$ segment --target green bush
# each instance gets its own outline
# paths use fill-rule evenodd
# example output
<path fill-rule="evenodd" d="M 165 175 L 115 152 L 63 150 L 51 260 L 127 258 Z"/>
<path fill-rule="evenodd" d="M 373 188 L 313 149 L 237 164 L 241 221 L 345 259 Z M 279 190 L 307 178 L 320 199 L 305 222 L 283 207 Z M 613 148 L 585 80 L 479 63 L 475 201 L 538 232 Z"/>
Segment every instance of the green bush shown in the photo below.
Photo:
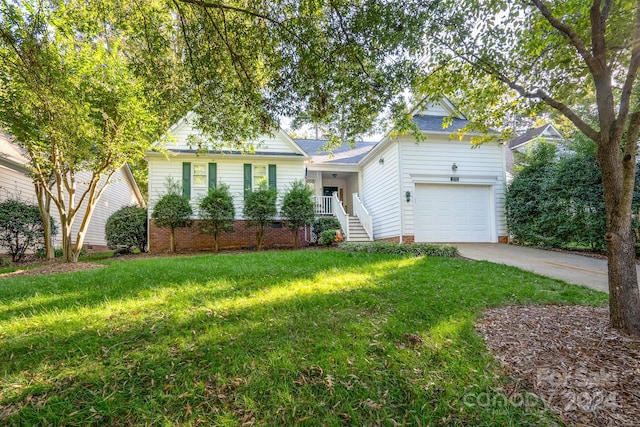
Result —
<path fill-rule="evenodd" d="M 325 230 L 320 233 L 320 236 L 319 241 L 321 245 L 326 246 L 330 246 L 334 244 L 336 240 L 337 232 L 338 231 L 331 229 L 333 230 Z"/>
<path fill-rule="evenodd" d="M 318 242 L 322 244 L 321 239 L 322 233 L 326 230 L 341 230 L 341 225 L 339 221 L 336 217 L 331 216 L 329 217 L 320 217 L 315 220 L 312 225 L 312 230 L 315 237 Z"/>
<path fill-rule="evenodd" d="M 136 206 L 126 206 L 113 213 L 108 219 L 105 225 L 105 233 L 107 244 L 110 249 L 128 249 L 129 253 L 133 248 L 137 248 L 144 252 L 147 245 L 147 209 Z"/>
<path fill-rule="evenodd" d="M 449 245 L 438 245 L 422 243 L 407 244 L 403 244 L 388 242 L 365 242 L 361 243 L 347 242 L 339 244 L 339 248 L 347 251 L 356 252 L 381 253 L 418 256 L 457 257 L 459 254 L 457 247 Z"/>
<path fill-rule="evenodd" d="M 200 224 L 200 231 L 212 235 L 214 239 L 214 248 L 215 252 L 219 252 L 219 238 L 221 232 L 230 232 L 234 230 L 233 224 L 235 216 L 235 208 L 233 202 L 233 198 L 229 190 L 229 186 L 225 184 L 221 183 L 215 188 L 210 189 L 207 195 L 200 201 L 199 205 L 200 217 L 202 221 Z"/>
<path fill-rule="evenodd" d="M 284 196 L 282 205 L 281 214 L 288 228 L 292 231 L 294 247 L 298 248 L 298 231 L 313 222 L 315 215 L 314 208 L 314 204 L 312 200 L 313 190 L 307 187 L 302 180 L 297 180 L 292 183 L 291 187 Z"/>
<path fill-rule="evenodd" d="M 44 233 L 44 224 L 38 206 L 25 203 L 19 200 L 11 199 L 0 202 L 0 247 L 4 247 L 14 263 L 22 260 L 28 250 L 36 250 L 44 245 L 45 234 Z"/>
<path fill-rule="evenodd" d="M 605 246 L 604 236 L 606 232 L 606 215 L 601 174 L 596 159 L 593 144 L 581 139 L 574 139 L 569 146 L 569 150 L 559 151 L 555 144 L 544 142 L 532 145 L 520 159 L 522 163 L 516 170 L 516 176 L 508 188 L 506 198 L 506 218 L 509 231 L 516 243 L 549 247 L 566 248 L 585 247 L 594 250 L 604 250 Z M 640 208 L 640 191 L 636 188 L 632 210 L 637 213 Z M 636 187 L 640 181 L 636 177 Z"/>
<path fill-rule="evenodd" d="M 161 228 L 168 228 L 170 233 L 169 251 L 172 253 L 176 252 L 175 228 L 189 228 L 193 223 L 191 217 L 193 213 L 189 198 L 181 194 L 181 187 L 169 178 L 167 181 L 167 193 L 160 198 L 154 207 L 151 216 L 157 226 Z"/>
<path fill-rule="evenodd" d="M 12 263 L 9 259 L 2 257 L 0 257 L 0 267 L 7 267 L 11 265 Z"/>
<path fill-rule="evenodd" d="M 256 237 L 256 250 L 262 250 L 264 230 L 265 226 L 270 225 L 277 214 L 276 200 L 277 202 L 277 190 L 269 188 L 266 182 L 262 182 L 257 189 L 249 192 L 246 196 L 244 202 L 243 214 L 247 221 L 246 223 L 247 227 L 257 226 Z"/>

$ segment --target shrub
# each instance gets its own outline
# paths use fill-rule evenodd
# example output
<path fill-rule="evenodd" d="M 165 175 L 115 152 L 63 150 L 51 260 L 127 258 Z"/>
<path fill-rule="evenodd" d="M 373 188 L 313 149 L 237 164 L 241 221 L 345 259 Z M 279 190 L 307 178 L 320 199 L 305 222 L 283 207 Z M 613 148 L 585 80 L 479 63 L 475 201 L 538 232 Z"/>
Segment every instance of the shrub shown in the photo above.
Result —
<path fill-rule="evenodd" d="M 339 248 L 347 251 L 356 252 L 379 253 L 383 253 L 404 255 L 421 256 L 455 257 L 459 255 L 457 247 L 449 245 L 437 245 L 424 243 L 404 244 L 388 242 L 365 242 L 361 243 L 349 242 L 339 244 Z"/>
<path fill-rule="evenodd" d="M 9 259 L 2 257 L 0 257 L 0 267 L 7 267 L 11 265 L 12 263 Z"/>
<path fill-rule="evenodd" d="M 605 246 L 604 236 L 606 232 L 606 213 L 603 193 L 601 173 L 596 160 L 594 147 L 591 142 L 575 139 L 569 144 L 569 149 L 559 153 L 555 145 L 550 143 L 539 143 L 532 146 L 523 157 L 523 164 L 518 167 L 516 175 L 507 192 L 506 198 L 507 224 L 514 241 L 518 243 L 562 248 L 587 247 L 593 250 L 603 250 Z M 637 213 L 640 206 L 640 192 L 636 189 L 633 202 L 633 211 Z M 639 181 L 636 176 L 636 188 Z"/>
<path fill-rule="evenodd" d="M 341 225 L 339 221 L 336 217 L 331 216 L 329 217 L 322 217 L 318 218 L 313 222 L 312 227 L 317 240 L 320 241 L 320 237 L 323 231 L 328 230 L 337 230 L 341 229 Z"/>
<path fill-rule="evenodd" d="M 147 245 L 147 209 L 136 206 L 126 206 L 115 212 L 109 217 L 105 225 L 105 233 L 107 244 L 110 249 L 127 249 L 130 253 L 133 248 L 138 248 L 144 252 Z"/>
<path fill-rule="evenodd" d="M 314 208 L 314 204 L 312 200 L 313 190 L 307 187 L 302 180 L 297 180 L 292 183 L 291 187 L 287 192 L 283 198 L 283 202 L 281 214 L 286 223 L 287 227 L 292 231 L 294 247 L 298 248 L 298 231 L 305 226 L 309 225 L 313 222 L 315 215 Z"/>
<path fill-rule="evenodd" d="M 256 246 L 257 250 L 261 250 L 263 242 L 264 227 L 270 224 L 276 216 L 277 212 L 276 202 L 277 200 L 277 191 L 268 187 L 267 182 L 262 182 L 256 190 L 249 192 L 245 198 L 243 212 L 244 216 L 247 221 L 247 227 L 257 226 L 256 239 Z"/>
<path fill-rule="evenodd" d="M 234 230 L 233 225 L 235 214 L 235 210 L 233 202 L 233 198 L 229 191 L 229 186 L 221 183 L 217 188 L 210 189 L 207 195 L 200 201 L 199 205 L 200 217 L 202 221 L 200 224 L 200 230 L 205 233 L 212 234 L 214 239 L 214 248 L 215 252 L 219 252 L 219 238 L 221 232 L 229 232 Z"/>
<path fill-rule="evenodd" d="M 38 206 L 25 203 L 21 201 L 12 199 L 8 199 L 0 203 L 0 247 L 5 247 L 13 262 L 17 262 L 22 260 L 28 250 L 36 250 L 44 245 L 44 224 Z"/>
<path fill-rule="evenodd" d="M 170 232 L 170 253 L 176 252 L 175 231 L 176 228 L 190 227 L 193 222 L 191 218 L 193 212 L 189 198 L 181 194 L 180 187 L 170 180 L 167 183 L 167 192 L 155 205 L 150 218 L 155 220 L 156 225 L 161 228 L 168 228 Z"/>
<path fill-rule="evenodd" d="M 330 246 L 334 244 L 336 242 L 337 232 L 336 230 L 325 230 L 320 233 L 320 237 L 319 239 L 320 243 L 324 246 Z"/>

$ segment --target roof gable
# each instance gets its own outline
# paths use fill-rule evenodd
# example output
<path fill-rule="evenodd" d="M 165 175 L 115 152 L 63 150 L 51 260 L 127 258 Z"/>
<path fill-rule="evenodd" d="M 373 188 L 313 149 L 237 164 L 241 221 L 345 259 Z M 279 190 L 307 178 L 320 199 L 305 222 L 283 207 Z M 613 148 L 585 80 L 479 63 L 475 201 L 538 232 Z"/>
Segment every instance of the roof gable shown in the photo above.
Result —
<path fill-rule="evenodd" d="M 296 139 L 295 141 L 311 158 L 311 163 L 320 164 L 357 164 L 377 143 L 368 141 L 357 141 L 354 148 L 349 143 L 344 143 L 329 153 L 323 150 L 328 140 L 316 139 Z"/>
<path fill-rule="evenodd" d="M 523 134 L 513 139 L 509 143 L 509 148 L 513 150 L 525 145 L 538 138 L 543 138 L 552 141 L 559 141 L 563 139 L 562 134 L 557 130 L 553 124 L 548 123 L 533 129 L 529 130 Z"/>
<path fill-rule="evenodd" d="M 306 152 L 279 127 L 274 133 L 261 135 L 252 140 L 242 142 L 243 147 L 236 147 L 226 143 L 220 143 L 217 149 L 208 151 L 212 154 L 220 153 L 236 155 L 245 154 L 265 155 L 278 156 L 298 156 L 307 157 Z M 206 136 L 196 127 L 195 122 L 196 117 L 195 113 L 190 112 L 168 129 L 166 141 L 162 147 L 176 153 L 193 153 L 197 151 L 195 144 L 199 138 L 206 139 Z"/>

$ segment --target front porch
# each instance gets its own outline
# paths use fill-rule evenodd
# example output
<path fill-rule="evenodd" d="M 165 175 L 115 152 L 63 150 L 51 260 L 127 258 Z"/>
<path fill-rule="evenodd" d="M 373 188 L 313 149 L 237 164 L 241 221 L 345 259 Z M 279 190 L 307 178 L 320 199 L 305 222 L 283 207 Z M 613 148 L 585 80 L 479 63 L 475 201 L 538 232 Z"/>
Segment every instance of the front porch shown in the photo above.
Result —
<path fill-rule="evenodd" d="M 356 192 L 352 194 L 352 200 L 353 214 L 350 215 L 345 209 L 345 203 L 341 200 L 337 191 L 330 196 L 316 196 L 315 209 L 316 216 L 320 217 L 325 216 L 333 216 L 337 218 L 341 225 L 343 232 L 344 241 L 357 242 L 364 242 L 373 240 L 372 218 Z"/>

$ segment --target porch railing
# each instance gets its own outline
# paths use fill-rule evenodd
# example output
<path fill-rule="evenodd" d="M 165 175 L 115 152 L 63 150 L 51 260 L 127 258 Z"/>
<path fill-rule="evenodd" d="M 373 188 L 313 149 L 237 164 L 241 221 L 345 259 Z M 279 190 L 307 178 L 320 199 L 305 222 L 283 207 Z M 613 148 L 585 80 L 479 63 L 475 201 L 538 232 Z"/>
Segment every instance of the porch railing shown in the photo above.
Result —
<path fill-rule="evenodd" d="M 332 200 L 333 196 L 316 196 L 315 213 L 318 216 L 333 215 Z"/>
<path fill-rule="evenodd" d="M 334 191 L 332 198 L 332 204 L 335 209 L 334 213 L 341 225 L 344 235 L 343 237 L 344 241 L 348 241 L 349 237 L 349 216 L 346 212 L 341 202 L 338 197 L 338 193 Z"/>
<path fill-rule="evenodd" d="M 353 211 L 354 215 L 358 217 L 360 221 L 370 240 L 373 240 L 373 224 L 371 215 L 369 213 L 360 199 L 357 193 L 353 193 Z"/>

